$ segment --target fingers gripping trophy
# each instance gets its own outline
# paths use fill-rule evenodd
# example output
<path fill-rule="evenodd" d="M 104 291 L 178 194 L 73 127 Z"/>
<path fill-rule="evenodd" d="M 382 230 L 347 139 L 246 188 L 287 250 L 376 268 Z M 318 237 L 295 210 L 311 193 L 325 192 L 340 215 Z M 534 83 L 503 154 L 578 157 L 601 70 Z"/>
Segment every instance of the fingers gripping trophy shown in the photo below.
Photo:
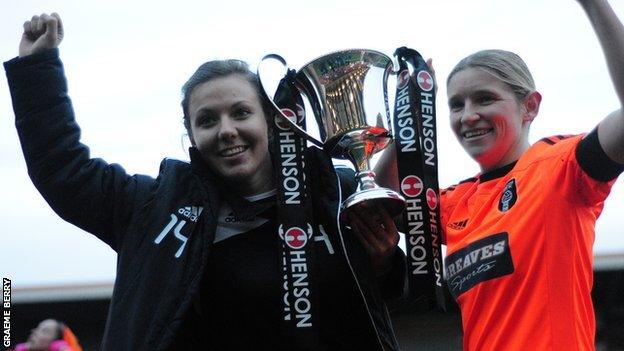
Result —
<path fill-rule="evenodd" d="M 287 64 L 284 58 L 276 54 L 271 54 L 264 57 L 258 68 L 258 72 L 263 89 L 276 109 L 293 130 L 314 144 L 322 148 L 332 157 L 351 161 L 356 170 L 357 190 L 340 205 L 343 212 L 369 201 L 373 201 L 384 208 L 393 216 L 400 214 L 405 207 L 405 199 L 395 191 L 378 186 L 375 182 L 375 176 L 370 167 L 370 160 L 373 155 L 388 146 L 392 140 L 391 126 L 387 94 L 387 81 L 389 76 L 394 73 L 392 59 L 382 53 L 364 49 L 353 49 L 336 52 L 320 57 L 305 65 L 294 76 L 294 85 L 309 101 L 319 128 L 320 140 L 316 139 L 290 120 L 274 102 L 266 88 L 263 70 L 264 61 L 271 59 L 279 61 L 286 70 Z"/>

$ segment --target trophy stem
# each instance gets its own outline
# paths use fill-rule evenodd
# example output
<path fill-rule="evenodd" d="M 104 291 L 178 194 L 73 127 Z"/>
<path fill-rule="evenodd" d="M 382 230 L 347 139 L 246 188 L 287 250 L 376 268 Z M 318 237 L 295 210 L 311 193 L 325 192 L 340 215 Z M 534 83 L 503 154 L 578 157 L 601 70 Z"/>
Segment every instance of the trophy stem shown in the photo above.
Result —
<path fill-rule="evenodd" d="M 366 151 L 365 142 L 355 142 L 351 139 L 350 145 L 344 148 L 347 154 L 347 158 L 351 161 L 355 168 L 357 174 L 358 173 L 370 170 L 370 166 L 369 161 L 370 155 L 367 155 Z"/>
<path fill-rule="evenodd" d="M 356 169 L 356 177 L 357 186 L 356 191 L 342 203 L 341 210 L 346 211 L 366 203 L 369 205 L 375 204 L 386 209 L 391 216 L 395 216 L 401 213 L 405 207 L 405 199 L 396 192 L 389 189 L 378 186 L 375 181 L 375 174 L 370 168 L 369 159 L 376 150 L 376 144 L 370 140 L 366 140 L 360 142 L 350 143 L 346 151 L 348 157 Z"/>
<path fill-rule="evenodd" d="M 364 171 L 357 172 L 355 176 L 357 184 L 357 188 L 356 192 L 358 192 L 378 188 L 380 187 L 374 181 L 375 174 L 373 171 L 368 170 Z"/>
<path fill-rule="evenodd" d="M 365 204 L 374 206 L 376 205 L 386 209 L 391 216 L 394 217 L 402 213 L 405 207 L 405 199 L 396 192 L 389 189 L 378 186 L 374 179 L 375 173 L 369 170 L 357 172 L 355 176 L 357 183 L 357 190 L 343 202 L 341 206 L 341 211 L 345 212 L 349 210 Z"/>

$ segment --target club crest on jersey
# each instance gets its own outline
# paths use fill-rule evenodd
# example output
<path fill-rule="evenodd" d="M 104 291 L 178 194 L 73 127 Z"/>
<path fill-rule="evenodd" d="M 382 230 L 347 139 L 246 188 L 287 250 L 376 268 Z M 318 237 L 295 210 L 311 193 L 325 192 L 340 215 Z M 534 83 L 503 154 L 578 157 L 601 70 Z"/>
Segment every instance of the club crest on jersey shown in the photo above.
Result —
<path fill-rule="evenodd" d="M 517 200 L 517 193 L 515 179 L 512 179 L 507 182 L 504 188 L 500 198 L 498 207 L 499 211 L 503 212 L 507 211 L 513 207 Z"/>

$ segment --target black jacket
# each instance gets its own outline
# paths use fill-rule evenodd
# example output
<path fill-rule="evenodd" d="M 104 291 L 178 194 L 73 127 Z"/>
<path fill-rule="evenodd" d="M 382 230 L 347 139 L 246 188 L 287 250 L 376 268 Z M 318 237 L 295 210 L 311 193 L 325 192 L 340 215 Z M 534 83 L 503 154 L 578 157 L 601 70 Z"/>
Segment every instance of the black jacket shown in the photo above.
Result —
<path fill-rule="evenodd" d="M 164 350 L 171 344 L 198 291 L 201 278 L 214 236 L 220 200 L 215 180 L 196 155 L 191 154 L 191 163 L 168 159 L 163 159 L 157 179 L 142 175 L 129 176 L 121 166 L 90 157 L 88 146 L 80 143 L 80 129 L 76 123 L 58 50 L 53 50 L 6 62 L 5 67 L 12 96 L 17 128 L 31 179 L 45 199 L 59 216 L 103 240 L 118 254 L 116 280 L 102 344 L 102 350 Z M 397 349 L 387 311 L 366 256 L 362 249 L 345 235 L 348 254 L 361 292 L 362 308 L 367 309 L 371 318 L 367 321 L 354 321 L 370 332 L 362 336 L 371 350 Z M 335 220 L 340 201 L 353 191 L 351 182 L 339 182 L 330 160 L 319 149 L 309 149 L 307 159 L 318 174 L 313 178 L 316 208 L 322 208 L 331 228 L 330 235 L 341 235 Z M 401 294 L 403 271 L 398 269 L 395 276 L 387 277 L 388 295 Z M 397 254 L 397 267 L 402 267 L 401 257 Z"/>

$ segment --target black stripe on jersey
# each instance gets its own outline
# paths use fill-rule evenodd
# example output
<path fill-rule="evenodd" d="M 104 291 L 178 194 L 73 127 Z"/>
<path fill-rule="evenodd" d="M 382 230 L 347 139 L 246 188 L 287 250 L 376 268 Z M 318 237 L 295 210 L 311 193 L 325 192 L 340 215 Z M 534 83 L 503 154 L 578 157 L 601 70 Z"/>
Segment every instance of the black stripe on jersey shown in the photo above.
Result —
<path fill-rule="evenodd" d="M 550 145 L 553 145 L 562 140 L 568 139 L 569 138 L 574 136 L 576 135 L 571 134 L 567 134 L 565 135 L 557 135 L 549 137 L 546 137 L 539 140 L 540 142 L 544 142 Z"/>
<path fill-rule="evenodd" d="M 474 177 L 472 177 L 461 181 L 457 184 L 452 185 L 444 189 L 442 189 L 441 194 L 442 195 L 446 194 L 446 192 L 449 192 L 455 190 L 457 186 L 458 186 L 461 184 L 474 182 L 478 181 L 478 178 Z"/>
<path fill-rule="evenodd" d="M 546 137 L 544 138 L 543 138 L 538 141 L 543 142 L 544 142 L 550 145 L 554 145 L 555 143 L 556 142 L 547 137 Z"/>
<path fill-rule="evenodd" d="M 558 140 L 563 140 L 571 137 L 575 135 L 569 134 L 565 135 L 557 135 L 556 138 L 560 139 Z"/>
<path fill-rule="evenodd" d="M 474 182 L 478 181 L 478 178 L 474 177 L 470 177 L 472 178 L 468 178 L 459 182 L 458 185 L 461 184 L 465 183 Z"/>
<path fill-rule="evenodd" d="M 487 172 L 480 175 L 479 179 L 481 182 L 485 182 L 491 180 L 500 178 L 508 174 L 513 168 L 516 164 L 517 161 L 514 161 L 514 162 L 496 169 Z"/>
<path fill-rule="evenodd" d="M 575 153 L 577 161 L 583 170 L 589 175 L 596 180 L 604 182 L 612 180 L 624 171 L 624 165 L 618 163 L 612 160 L 604 151 L 600 145 L 597 128 L 595 128 L 580 141 L 576 148 L 576 152 Z"/>

